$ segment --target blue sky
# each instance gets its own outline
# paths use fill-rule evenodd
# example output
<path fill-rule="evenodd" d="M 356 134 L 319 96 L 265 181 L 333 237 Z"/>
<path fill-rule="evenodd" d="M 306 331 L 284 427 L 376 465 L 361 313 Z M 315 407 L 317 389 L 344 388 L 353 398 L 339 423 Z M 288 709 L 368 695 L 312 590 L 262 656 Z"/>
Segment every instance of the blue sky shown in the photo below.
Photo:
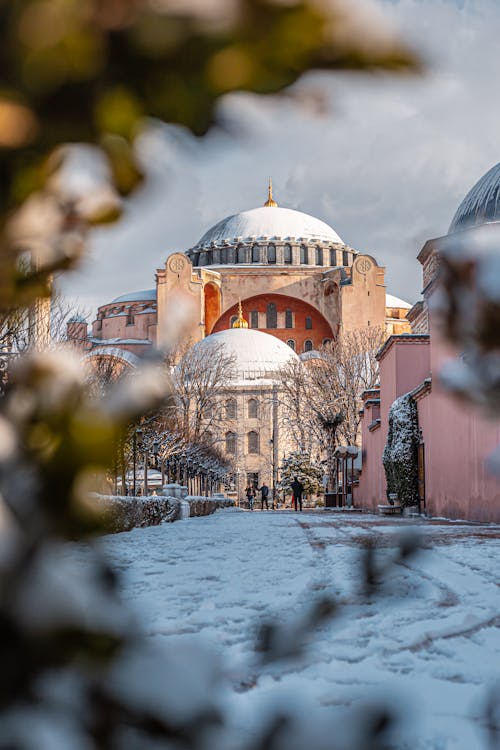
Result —
<path fill-rule="evenodd" d="M 500 160 L 500 122 L 498 29 L 500 25 L 500 4 L 494 0 L 375 0 L 427 61 L 427 74 L 413 79 L 383 75 L 369 76 L 314 74 L 299 82 L 298 89 L 309 94 L 320 91 L 330 105 L 322 116 L 285 98 L 262 99 L 247 95 L 233 95 L 222 104 L 223 115 L 232 126 L 231 134 L 215 131 L 200 142 L 171 129 L 143 141 L 140 152 L 151 169 L 149 184 L 128 205 L 126 217 L 114 227 L 94 232 L 90 255 L 82 269 L 65 280 L 64 291 L 90 310 L 123 292 L 154 286 L 154 270 L 162 265 L 170 251 L 188 249 L 212 225 L 224 216 L 263 204 L 268 174 L 273 176 L 278 203 L 313 214 L 333 226 L 346 243 L 371 254 L 385 267 L 388 290 L 414 303 L 421 292 L 421 271 L 415 258 L 426 239 L 446 233 L 454 213 L 465 193 L 487 169 Z"/>

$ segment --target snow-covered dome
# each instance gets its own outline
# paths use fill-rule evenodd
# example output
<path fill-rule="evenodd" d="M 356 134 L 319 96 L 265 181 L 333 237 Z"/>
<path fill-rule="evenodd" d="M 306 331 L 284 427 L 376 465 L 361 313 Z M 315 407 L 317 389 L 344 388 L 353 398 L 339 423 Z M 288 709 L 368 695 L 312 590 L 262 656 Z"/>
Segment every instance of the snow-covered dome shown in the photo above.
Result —
<path fill-rule="evenodd" d="M 134 292 L 130 292 L 114 299 L 109 304 L 125 302 L 147 301 L 151 301 L 156 300 L 157 292 L 155 287 L 154 289 L 142 290 Z"/>
<path fill-rule="evenodd" d="M 411 309 L 412 305 L 402 299 L 388 293 L 386 295 L 386 308 L 390 308 Z"/>
<path fill-rule="evenodd" d="M 449 234 L 486 223 L 500 221 L 500 162 L 485 173 L 472 188 L 465 197 L 458 208 L 449 228 Z"/>
<path fill-rule="evenodd" d="M 273 379 L 277 371 L 288 362 L 299 359 L 296 353 L 286 344 L 274 336 L 254 329 L 242 328 L 232 328 L 208 336 L 196 344 L 194 348 L 205 351 L 209 354 L 211 350 L 215 350 L 223 345 L 226 355 L 234 357 L 234 381 L 243 381 L 265 379 Z"/>
<path fill-rule="evenodd" d="M 225 218 L 220 221 L 207 231 L 195 246 L 197 248 L 208 247 L 213 243 L 218 246 L 224 242 L 234 244 L 244 241 L 250 241 L 263 239 L 304 240 L 312 240 L 343 244 L 338 234 L 326 223 L 305 213 L 287 208 L 263 206 L 241 212 Z"/>

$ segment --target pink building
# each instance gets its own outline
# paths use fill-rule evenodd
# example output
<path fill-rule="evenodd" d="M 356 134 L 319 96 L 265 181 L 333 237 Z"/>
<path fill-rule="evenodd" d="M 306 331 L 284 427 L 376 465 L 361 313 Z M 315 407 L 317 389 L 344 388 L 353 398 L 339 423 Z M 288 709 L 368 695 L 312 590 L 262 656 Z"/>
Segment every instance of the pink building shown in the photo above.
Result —
<path fill-rule="evenodd" d="M 428 241 L 418 256 L 423 268 L 424 299 L 413 307 L 408 316 L 414 333 L 390 337 L 379 352 L 380 372 L 380 387 L 364 393 L 362 416 L 362 440 L 363 462 L 356 504 L 375 510 L 379 503 L 386 503 L 386 483 L 382 457 L 387 438 L 389 410 L 395 399 L 409 392 L 417 407 L 420 442 L 418 449 L 419 486 L 422 508 L 428 515 L 485 522 L 500 522 L 500 480 L 488 470 L 488 458 L 500 443 L 500 424 L 488 420 L 475 409 L 449 395 L 440 384 L 439 373 L 445 360 L 458 356 L 442 339 L 428 311 L 438 286 L 439 268 L 439 249 L 442 242 L 454 242 L 453 235 L 459 231 L 462 242 L 467 230 L 485 223 L 500 221 L 500 164 L 481 179 L 465 198 L 453 219 L 449 234 L 444 238 Z"/>

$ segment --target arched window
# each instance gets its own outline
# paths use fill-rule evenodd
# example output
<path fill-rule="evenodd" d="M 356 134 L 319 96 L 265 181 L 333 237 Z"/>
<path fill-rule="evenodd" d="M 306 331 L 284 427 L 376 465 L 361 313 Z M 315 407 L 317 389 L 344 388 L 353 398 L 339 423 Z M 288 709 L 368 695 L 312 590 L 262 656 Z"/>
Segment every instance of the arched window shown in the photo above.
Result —
<path fill-rule="evenodd" d="M 199 264 L 200 266 L 204 266 L 207 265 L 208 253 L 204 251 L 200 253 L 199 258 Z"/>
<path fill-rule="evenodd" d="M 323 248 L 322 248 L 318 246 L 316 248 L 316 265 L 318 266 L 322 266 L 323 264 Z"/>
<path fill-rule="evenodd" d="M 134 325 L 134 314 L 133 309 L 131 306 L 128 310 L 127 317 L 126 325 Z"/>
<path fill-rule="evenodd" d="M 238 246 L 238 263 L 246 263 L 247 261 L 246 254 L 247 256 L 246 248 L 242 246 Z"/>
<path fill-rule="evenodd" d="M 234 323 L 238 320 L 238 316 L 234 315 L 230 317 L 230 327 L 232 328 Z"/>
<path fill-rule="evenodd" d="M 252 250 L 252 262 L 255 263 L 259 263 L 260 261 L 260 246 L 258 245 L 253 245 Z"/>
<path fill-rule="evenodd" d="M 273 244 L 269 244 L 268 247 L 267 253 L 268 263 L 271 264 L 275 264 L 276 262 L 276 246 Z"/>
<path fill-rule="evenodd" d="M 286 343 L 291 349 L 295 351 L 296 348 L 296 344 L 294 340 L 293 339 L 289 339 Z"/>
<path fill-rule="evenodd" d="M 226 413 L 226 419 L 235 419 L 237 415 L 237 405 L 235 399 L 232 398 L 227 400 L 225 405 Z"/>
<path fill-rule="evenodd" d="M 237 435 L 233 432 L 227 432 L 225 436 L 225 446 L 227 454 L 236 454 L 236 441 Z"/>
<path fill-rule="evenodd" d="M 313 345 L 312 341 L 308 339 L 304 343 L 304 352 L 307 352 L 312 351 L 313 347 Z"/>
<path fill-rule="evenodd" d="M 284 248 L 284 263 L 287 264 L 291 264 L 292 262 L 292 250 L 291 245 L 285 243 Z"/>
<path fill-rule="evenodd" d="M 336 256 L 336 249 L 332 248 L 330 248 L 330 266 L 336 267 L 335 266 L 337 265 Z"/>
<path fill-rule="evenodd" d="M 259 434 L 255 431 L 250 431 L 247 436 L 247 446 L 249 454 L 255 454 L 259 453 Z"/>
<path fill-rule="evenodd" d="M 266 328 L 270 329 L 277 328 L 277 309 L 275 303 L 270 303 L 267 305 L 266 316 Z"/>
<path fill-rule="evenodd" d="M 342 262 L 343 266 L 348 266 L 349 264 L 349 252 L 344 250 L 342 253 Z"/>
<path fill-rule="evenodd" d="M 310 316 L 306 316 L 305 321 L 305 326 L 306 330 L 311 330 L 313 326 L 312 325 L 312 319 Z"/>
<path fill-rule="evenodd" d="M 254 418 L 254 419 L 258 418 L 259 406 L 259 402 L 255 399 L 253 398 L 248 401 L 248 418 Z"/>
<path fill-rule="evenodd" d="M 254 310 L 253 309 L 250 313 L 250 328 L 258 329 L 258 311 Z"/>
<path fill-rule="evenodd" d="M 289 329 L 293 328 L 293 315 L 292 310 L 286 308 L 285 313 L 285 328 Z"/>
<path fill-rule="evenodd" d="M 308 259 L 308 250 L 307 246 L 303 245 L 301 245 L 300 250 L 300 263 L 303 264 L 308 264 L 309 260 Z"/>
<path fill-rule="evenodd" d="M 198 253 L 196 253 L 192 255 L 193 261 L 193 266 L 198 266 L 199 264 L 199 260 L 200 254 Z"/>
<path fill-rule="evenodd" d="M 224 264 L 228 262 L 227 257 L 227 248 L 222 248 L 220 252 L 220 262 Z"/>

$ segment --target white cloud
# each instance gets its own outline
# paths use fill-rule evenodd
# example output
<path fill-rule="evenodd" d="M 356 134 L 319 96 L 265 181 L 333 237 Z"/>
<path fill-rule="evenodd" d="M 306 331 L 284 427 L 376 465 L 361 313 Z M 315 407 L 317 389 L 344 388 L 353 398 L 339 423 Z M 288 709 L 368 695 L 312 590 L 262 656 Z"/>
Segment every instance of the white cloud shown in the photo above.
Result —
<path fill-rule="evenodd" d="M 278 203 L 309 212 L 330 223 L 347 243 L 372 254 L 387 267 L 387 282 L 391 292 L 414 302 L 421 288 L 421 271 L 415 257 L 426 239 L 445 233 L 461 199 L 476 180 L 500 158 L 498 131 L 500 106 L 497 94 L 500 66 L 496 35 L 500 20 L 500 5 L 493 0 L 406 0 L 379 2 L 430 63 L 427 75 L 415 79 L 385 76 L 309 75 L 298 87 L 310 93 L 320 89 L 331 106 L 322 117 L 288 99 L 260 99 L 247 95 L 233 96 L 222 107 L 230 132 L 213 132 L 201 142 L 173 130 L 144 142 L 143 154 L 153 171 L 150 185 L 131 201 L 127 218 L 114 228 L 96 232 L 92 255 L 83 270 L 65 282 L 67 292 L 94 306 L 126 291 L 154 286 L 154 273 L 170 251 L 189 248 L 214 222 L 231 213 L 263 203 L 268 174 L 273 176 Z"/>

